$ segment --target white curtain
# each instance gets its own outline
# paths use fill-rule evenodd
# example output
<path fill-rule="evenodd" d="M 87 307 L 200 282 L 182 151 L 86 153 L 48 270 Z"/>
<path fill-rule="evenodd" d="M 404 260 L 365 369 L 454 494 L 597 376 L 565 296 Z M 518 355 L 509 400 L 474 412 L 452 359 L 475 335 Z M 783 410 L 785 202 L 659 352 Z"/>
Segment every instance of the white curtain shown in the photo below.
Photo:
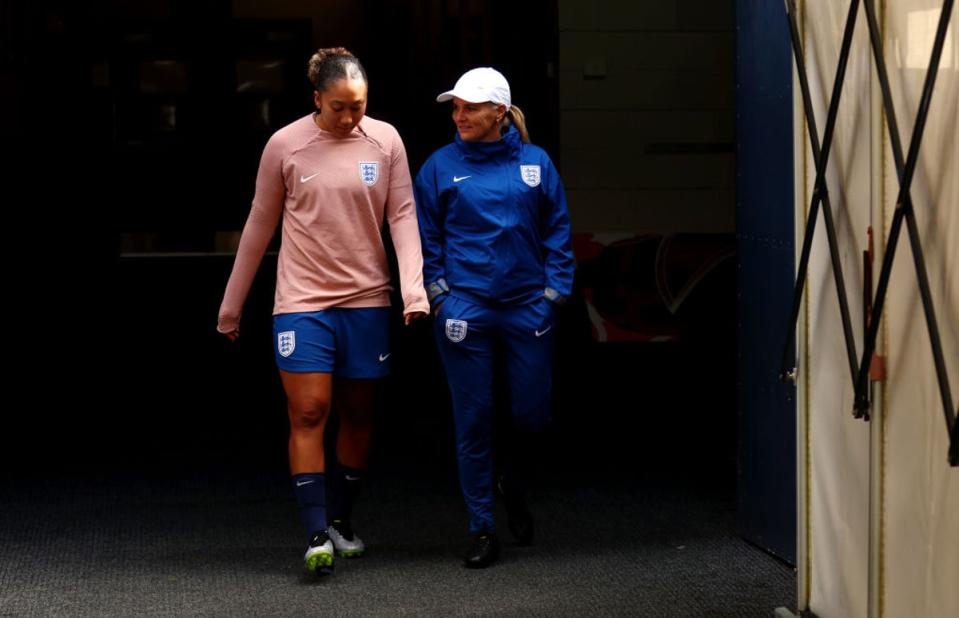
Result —
<path fill-rule="evenodd" d="M 904 228 L 890 282 L 886 335 L 890 372 L 886 387 L 885 460 L 883 480 L 884 616 L 959 616 L 959 468 L 947 467 L 948 438 L 910 246 Z M 954 8 L 911 191 L 955 405 L 959 396 L 959 106 L 959 46 L 956 8 Z M 885 3 L 884 48 L 904 148 L 908 150 L 943 0 L 900 0 Z M 885 219 L 888 230 L 899 186 L 892 154 L 887 146 L 885 154 Z"/>
<path fill-rule="evenodd" d="M 809 608 L 823 618 L 868 615 L 870 500 L 880 512 L 880 550 L 875 559 L 880 584 L 875 616 L 959 616 L 959 469 L 947 466 L 948 438 L 907 234 L 902 228 L 880 336 L 882 351 L 888 358 L 888 380 L 878 387 L 882 398 L 881 449 L 879 495 L 870 496 L 870 426 L 852 417 L 853 394 L 824 226 L 820 217 L 812 252 L 804 317 L 807 329 L 799 388 L 807 388 L 805 473 L 808 492 L 800 523 L 808 533 L 807 564 Z M 860 7 L 831 154 L 828 177 L 858 354 L 863 346 L 862 252 L 867 248 L 867 228 L 875 227 L 877 255 L 874 267 L 876 281 L 899 186 L 886 126 L 880 124 L 880 94 L 873 81 L 875 72 L 864 9 Z M 959 398 L 959 106 L 959 43 L 955 12 L 927 124 L 912 192 L 954 398 Z M 942 0 L 898 0 L 878 4 L 886 58 L 904 149 L 908 148 Z M 809 0 L 801 4 L 806 62 L 820 136 L 824 130 L 849 1 Z M 805 183 L 798 183 L 799 202 L 807 209 L 816 172 L 806 134 L 796 136 L 806 145 Z"/>

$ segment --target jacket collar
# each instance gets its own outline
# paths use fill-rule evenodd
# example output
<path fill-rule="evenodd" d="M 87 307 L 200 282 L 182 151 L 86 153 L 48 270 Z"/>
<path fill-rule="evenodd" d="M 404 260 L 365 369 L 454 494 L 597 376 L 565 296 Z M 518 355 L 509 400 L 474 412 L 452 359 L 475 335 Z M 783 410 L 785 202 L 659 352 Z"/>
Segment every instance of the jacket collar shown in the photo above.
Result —
<path fill-rule="evenodd" d="M 519 133 L 515 127 L 511 125 L 501 139 L 494 142 L 464 142 L 457 133 L 454 140 L 459 151 L 464 158 L 469 160 L 480 161 L 504 157 L 513 158 L 519 155 L 522 143 Z"/>

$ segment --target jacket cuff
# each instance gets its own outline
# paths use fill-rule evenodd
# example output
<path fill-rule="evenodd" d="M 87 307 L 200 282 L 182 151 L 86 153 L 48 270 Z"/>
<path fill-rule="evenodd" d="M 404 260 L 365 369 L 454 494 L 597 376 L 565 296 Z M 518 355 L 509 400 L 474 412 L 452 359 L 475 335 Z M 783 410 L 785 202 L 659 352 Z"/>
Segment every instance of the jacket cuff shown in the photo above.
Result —
<path fill-rule="evenodd" d="M 426 288 L 428 299 L 431 305 L 435 305 L 436 300 L 450 291 L 450 289 L 444 278 L 440 278 L 434 282 L 427 285 Z"/>
<path fill-rule="evenodd" d="M 567 297 L 563 296 L 555 289 L 550 287 L 546 287 L 544 291 L 544 295 L 546 299 L 558 306 L 562 306 L 567 301 Z"/>

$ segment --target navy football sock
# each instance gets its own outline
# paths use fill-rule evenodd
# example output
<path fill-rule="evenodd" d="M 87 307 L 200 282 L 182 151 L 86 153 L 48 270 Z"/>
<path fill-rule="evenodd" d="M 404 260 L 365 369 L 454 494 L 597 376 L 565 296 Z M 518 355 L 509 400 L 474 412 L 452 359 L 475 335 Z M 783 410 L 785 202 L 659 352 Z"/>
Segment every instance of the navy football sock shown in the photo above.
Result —
<path fill-rule="evenodd" d="M 314 533 L 326 530 L 327 526 L 326 515 L 326 498 L 325 475 L 321 473 L 305 473 L 292 476 L 294 491 L 300 515 L 303 522 L 308 543 Z"/>

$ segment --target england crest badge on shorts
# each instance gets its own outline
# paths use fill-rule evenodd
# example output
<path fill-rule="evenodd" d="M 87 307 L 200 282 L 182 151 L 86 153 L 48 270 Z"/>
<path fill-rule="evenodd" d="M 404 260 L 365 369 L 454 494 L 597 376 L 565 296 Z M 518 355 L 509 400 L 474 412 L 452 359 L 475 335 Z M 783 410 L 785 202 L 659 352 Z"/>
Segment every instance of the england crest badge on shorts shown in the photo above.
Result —
<path fill-rule="evenodd" d="M 524 183 L 531 187 L 536 187 L 540 185 L 541 179 L 541 169 L 539 165 L 521 165 L 520 168 L 521 176 Z"/>
<path fill-rule="evenodd" d="M 373 187 L 378 180 L 378 173 L 379 163 L 374 161 L 361 161 L 359 164 L 359 172 L 362 182 L 367 186 Z"/>
<path fill-rule="evenodd" d="M 285 331 L 279 333 L 277 342 L 278 348 L 278 353 L 285 358 L 290 356 L 294 352 L 296 343 L 295 340 L 295 331 Z"/>
<path fill-rule="evenodd" d="M 467 335 L 468 325 L 467 321 L 452 319 L 446 319 L 445 330 L 447 338 L 452 342 L 457 343 L 463 341 Z"/>

